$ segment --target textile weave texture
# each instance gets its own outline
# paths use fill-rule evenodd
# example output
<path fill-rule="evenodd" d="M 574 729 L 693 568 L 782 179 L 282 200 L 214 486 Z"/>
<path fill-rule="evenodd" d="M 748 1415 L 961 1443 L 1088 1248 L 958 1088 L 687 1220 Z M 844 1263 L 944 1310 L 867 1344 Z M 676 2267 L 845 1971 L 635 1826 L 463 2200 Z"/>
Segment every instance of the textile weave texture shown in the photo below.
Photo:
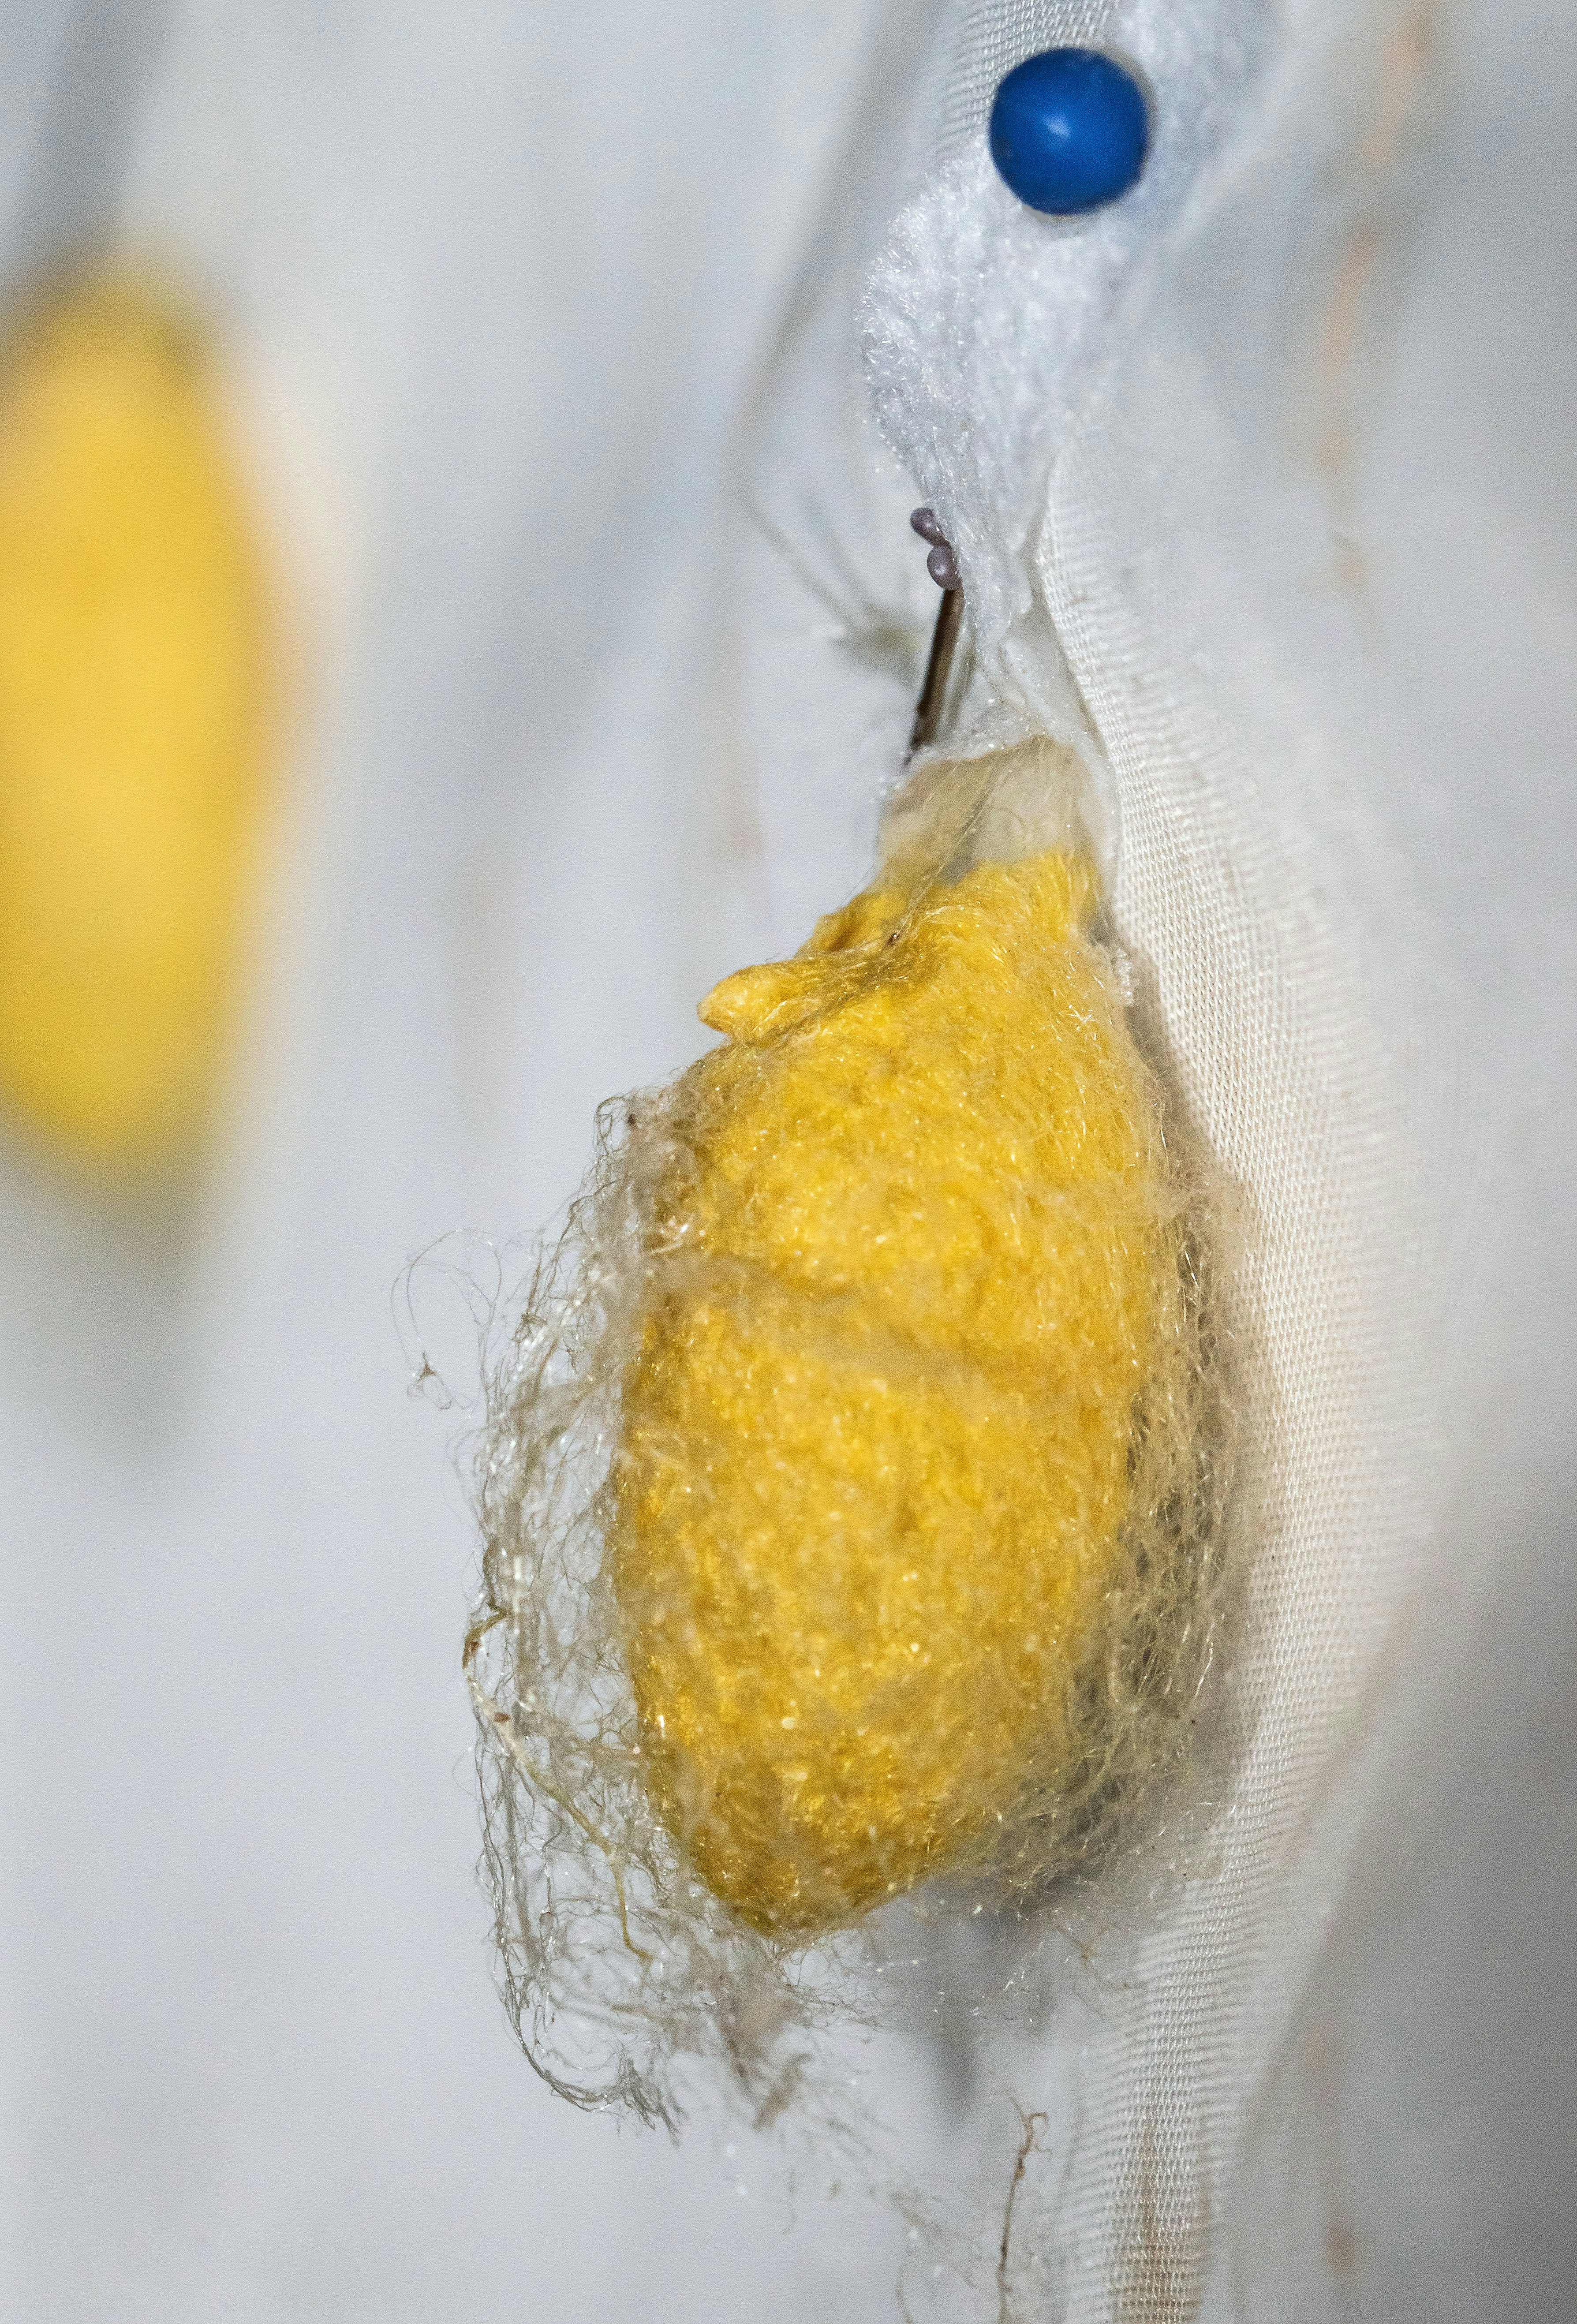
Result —
<path fill-rule="evenodd" d="M 1570 1181 L 1571 1039 L 1554 1013 L 1569 899 L 1517 853 L 1532 830 L 1570 825 L 1549 667 L 1530 640 L 1572 634 L 1572 557 L 1541 523 L 1532 446 L 1569 481 L 1572 456 L 1546 416 L 1519 450 L 1502 432 L 1508 386 L 1545 415 L 1571 366 L 1533 323 L 1541 235 L 1571 234 L 1571 198 L 1502 158 L 1536 142 L 1530 112 L 1572 85 L 1573 42 L 1553 11 L 1327 0 L 1122 0 L 1111 8 L 975 4 L 928 27 L 930 66 L 877 174 L 887 96 L 873 83 L 865 158 L 833 199 L 813 278 L 756 417 L 754 489 L 805 508 L 896 626 L 915 602 L 883 536 L 908 490 L 933 504 L 960 554 L 978 661 L 965 720 L 1060 733 L 1108 800 L 1117 929 L 1132 955 L 1139 1009 L 1199 1133 L 1239 1192 L 1244 1231 L 1231 1320 L 1248 1387 L 1240 1517 L 1246 1593 L 1210 1739 L 1213 1849 L 1148 1906 L 1125 1904 L 1065 1968 L 1059 2008 L 1033 2062 L 1014 2054 L 1019 2104 L 1045 2113 L 1015 2212 L 1023 2312 L 1086 2319 L 1436 2314 L 1491 2315 L 1498 2280 L 1554 2285 L 1570 2237 L 1557 2193 L 1573 2142 L 1570 2101 L 1541 2076 L 1545 2137 L 1498 2145 L 1485 2116 L 1462 2200 L 1483 2068 L 1460 2024 L 1415 2035 L 1366 2120 L 1352 2114 L 1354 2027 L 1400 1974 L 1395 1937 L 1347 1938 L 1364 1904 L 1352 1867 L 1416 1822 L 1430 1721 L 1478 1736 L 1469 1818 L 1547 1895 L 1546 1830 L 1516 1779 L 1520 1734 L 1546 1713 L 1463 1692 L 1466 1671 L 1564 1553 L 1564 1489 L 1522 1486 L 1570 1421 L 1541 1204 Z M 990 172 L 975 142 L 995 77 L 1033 48 L 1094 39 L 1136 58 L 1157 95 L 1151 175 L 1129 208 L 1077 231 L 1027 217 Z M 898 730 L 897 690 L 846 666 L 872 623 L 787 647 L 809 551 L 792 571 L 759 530 L 744 542 L 739 715 L 785 893 L 817 838 L 779 802 L 840 719 Z M 1535 2024 L 1502 2013 L 1497 2065 L 1572 2038 L 1571 1977 Z M 1490 309 L 1533 337 L 1536 383 L 1485 357 Z M 897 472 L 887 474 L 842 380 L 863 369 Z M 1517 1973 L 1461 1939 L 1451 1974 L 1471 1990 Z M 1436 1830 L 1436 1885 L 1452 1857 L 1449 1815 Z M 1532 1112 L 1511 1095 L 1518 1068 L 1541 1093 Z M 1571 1666 L 1570 1618 L 1545 1672 Z M 1452 2131 L 1417 2111 L 1427 2086 Z"/>

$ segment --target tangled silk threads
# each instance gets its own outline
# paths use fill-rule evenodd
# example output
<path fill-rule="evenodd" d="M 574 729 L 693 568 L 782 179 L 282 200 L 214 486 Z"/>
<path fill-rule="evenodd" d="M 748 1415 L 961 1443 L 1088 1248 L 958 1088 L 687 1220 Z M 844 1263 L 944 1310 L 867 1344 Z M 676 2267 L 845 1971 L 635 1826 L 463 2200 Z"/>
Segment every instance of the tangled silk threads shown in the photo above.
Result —
<path fill-rule="evenodd" d="M 731 978 L 703 1011 L 730 1038 L 675 1095 L 684 1159 L 661 1191 L 650 1244 L 662 1271 L 624 1390 L 612 1571 L 655 1801 L 709 1886 L 753 1927 L 786 1932 L 831 1928 L 923 1878 L 977 1862 L 1084 1777 L 1075 1689 L 1101 1631 L 1128 1504 L 1134 1406 L 1176 1336 L 1173 1220 L 1149 1078 L 1126 1031 L 1109 970 L 1084 934 L 1096 890 L 1086 860 L 1056 849 L 1011 863 L 983 863 L 915 903 L 879 889 L 821 926 L 802 957 Z"/>
<path fill-rule="evenodd" d="M 724 1041 L 663 1093 L 622 1110 L 564 1247 L 540 1273 L 494 1410 L 482 1489 L 489 1591 L 473 1641 L 480 1706 L 493 1745 L 493 1835 L 517 1994 L 541 2032 L 558 2006 L 674 2008 L 859 1917 L 930 1877 L 980 1878 L 1020 1903 L 1094 1849 L 1180 1745 L 1205 1650 L 1218 1464 L 1206 1438 L 1197 1207 L 1096 925 L 1099 881 L 1076 844 L 1038 844 L 1034 817 L 1004 809 L 1042 768 L 1022 751 L 927 775 L 918 813 L 899 814 L 880 883 L 821 924 L 799 956 L 726 979 L 702 1008 Z"/>

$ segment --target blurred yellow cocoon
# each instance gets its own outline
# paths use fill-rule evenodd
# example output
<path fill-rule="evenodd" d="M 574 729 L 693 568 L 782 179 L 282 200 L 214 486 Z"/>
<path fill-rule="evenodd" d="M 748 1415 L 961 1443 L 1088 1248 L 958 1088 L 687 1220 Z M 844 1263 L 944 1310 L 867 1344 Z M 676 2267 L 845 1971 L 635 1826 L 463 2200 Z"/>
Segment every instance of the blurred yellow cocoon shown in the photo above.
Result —
<path fill-rule="evenodd" d="M 63 1155 L 97 1176 L 119 1176 L 178 1166 L 199 1140 L 228 1024 L 253 871 L 273 706 L 270 607 L 248 499 L 227 434 L 213 368 L 200 332 L 155 284 L 108 275 L 71 284 L 19 318 L 0 364 L 0 1082 L 10 1109 Z"/>

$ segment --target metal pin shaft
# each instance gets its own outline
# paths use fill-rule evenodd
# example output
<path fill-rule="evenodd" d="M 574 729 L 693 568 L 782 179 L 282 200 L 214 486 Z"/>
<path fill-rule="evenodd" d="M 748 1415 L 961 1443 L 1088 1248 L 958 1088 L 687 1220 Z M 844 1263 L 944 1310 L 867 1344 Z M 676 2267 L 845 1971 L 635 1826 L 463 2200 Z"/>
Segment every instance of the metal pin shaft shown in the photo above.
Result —
<path fill-rule="evenodd" d="M 927 667 L 917 705 L 906 759 L 934 741 L 941 722 L 948 682 L 962 622 L 964 596 L 952 549 L 929 507 L 914 510 L 910 521 L 914 531 L 933 544 L 927 569 L 943 590 Z"/>
<path fill-rule="evenodd" d="M 930 744 L 939 729 L 949 675 L 962 621 L 963 588 L 952 587 L 943 593 L 935 627 L 925 676 L 918 700 L 908 743 L 908 756 Z"/>

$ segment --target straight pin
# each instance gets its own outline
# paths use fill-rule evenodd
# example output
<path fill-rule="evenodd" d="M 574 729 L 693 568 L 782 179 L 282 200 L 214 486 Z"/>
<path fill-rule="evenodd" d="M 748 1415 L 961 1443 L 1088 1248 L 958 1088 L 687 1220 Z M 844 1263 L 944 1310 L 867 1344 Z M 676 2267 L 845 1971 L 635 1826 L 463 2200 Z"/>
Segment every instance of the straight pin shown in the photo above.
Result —
<path fill-rule="evenodd" d="M 913 512 L 909 520 L 914 531 L 932 545 L 927 562 L 928 574 L 943 591 L 926 671 L 918 700 L 905 761 L 934 741 L 941 722 L 945 693 L 962 622 L 963 589 L 953 550 L 930 507 L 921 507 Z"/>

